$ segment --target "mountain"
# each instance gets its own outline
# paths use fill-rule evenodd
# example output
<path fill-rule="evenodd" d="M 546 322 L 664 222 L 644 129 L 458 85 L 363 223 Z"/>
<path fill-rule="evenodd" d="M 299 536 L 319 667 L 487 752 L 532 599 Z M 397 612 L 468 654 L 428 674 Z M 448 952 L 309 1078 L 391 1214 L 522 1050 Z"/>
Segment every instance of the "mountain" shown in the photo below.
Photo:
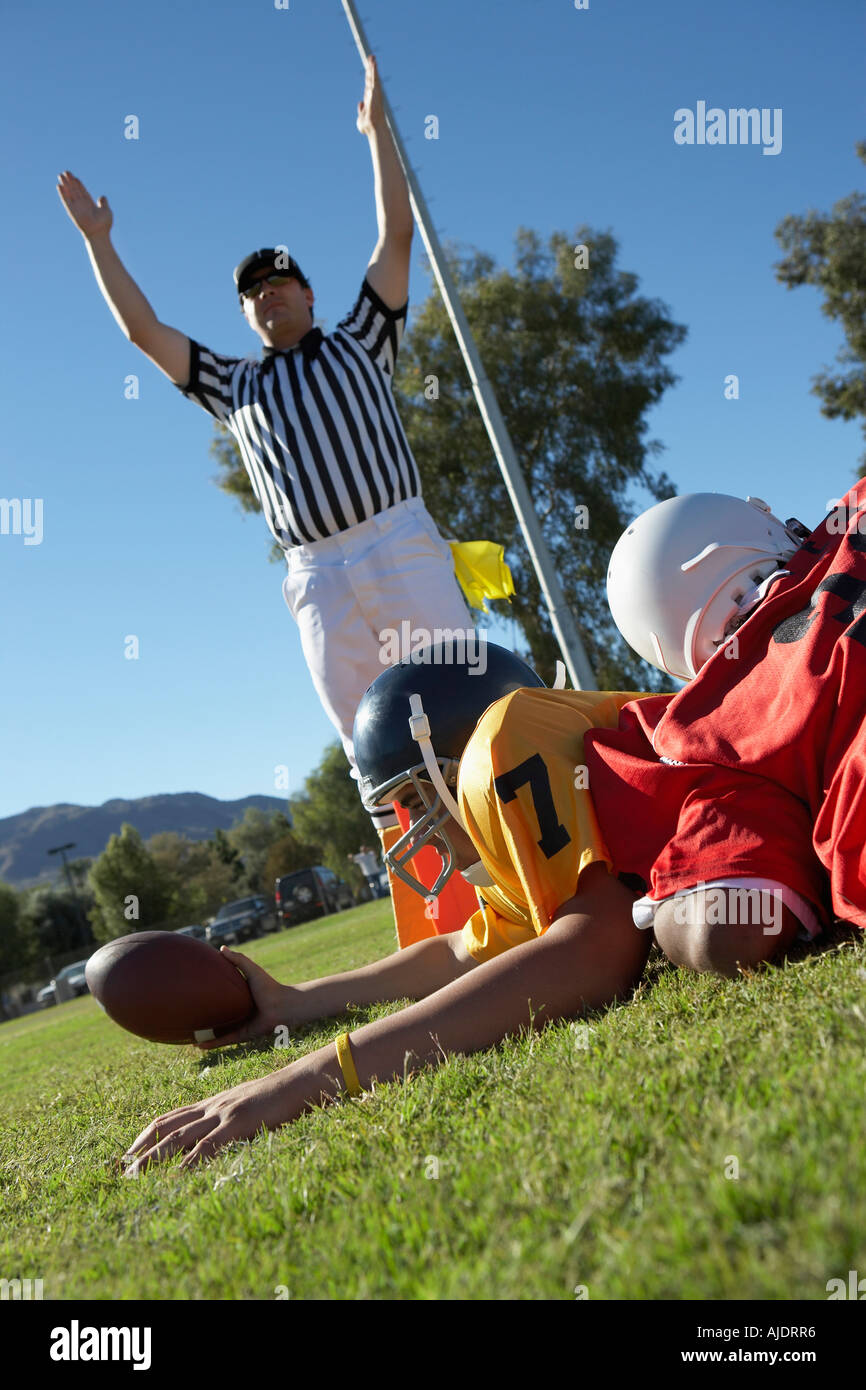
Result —
<path fill-rule="evenodd" d="M 48 849 L 73 841 L 76 847 L 68 852 L 68 859 L 95 858 L 104 850 L 111 834 L 119 834 L 123 823 L 133 824 L 144 840 L 159 832 L 174 831 L 193 840 L 210 839 L 217 828 L 227 830 L 242 818 L 247 807 L 256 807 L 267 813 L 278 811 L 289 816 L 287 801 L 276 797 L 255 795 L 232 801 L 222 801 L 202 794 L 190 793 L 158 795 L 130 800 L 113 799 L 96 808 L 61 803 L 50 807 L 37 807 L 0 820 L 0 878 L 18 889 L 39 879 L 55 879 L 62 870 L 61 856 L 47 856 Z"/>

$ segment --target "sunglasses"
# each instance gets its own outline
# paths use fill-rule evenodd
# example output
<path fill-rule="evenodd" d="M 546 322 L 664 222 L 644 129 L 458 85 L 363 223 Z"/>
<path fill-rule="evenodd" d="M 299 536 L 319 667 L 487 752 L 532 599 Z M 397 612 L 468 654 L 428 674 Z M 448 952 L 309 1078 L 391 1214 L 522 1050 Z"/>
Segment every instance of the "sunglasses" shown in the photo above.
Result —
<path fill-rule="evenodd" d="M 245 300 L 254 300 L 259 296 L 265 283 L 272 286 L 281 286 L 296 278 L 292 275 L 273 273 L 260 279 L 247 289 L 241 292 L 241 297 Z"/>

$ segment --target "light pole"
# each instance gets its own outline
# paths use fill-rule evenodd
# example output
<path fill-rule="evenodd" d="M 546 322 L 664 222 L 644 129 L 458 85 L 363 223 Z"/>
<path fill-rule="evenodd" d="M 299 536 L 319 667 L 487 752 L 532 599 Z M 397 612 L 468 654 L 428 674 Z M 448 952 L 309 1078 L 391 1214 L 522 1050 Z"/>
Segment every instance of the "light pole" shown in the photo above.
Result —
<path fill-rule="evenodd" d="M 76 847 L 76 842 L 68 842 L 60 846 L 48 849 L 46 853 L 50 855 L 61 854 L 64 872 L 69 891 L 74 904 L 75 915 L 78 920 L 81 933 L 82 941 L 86 941 L 91 934 L 84 907 L 81 901 L 68 864 L 66 852 Z"/>
<path fill-rule="evenodd" d="M 61 854 L 63 863 L 63 867 L 69 889 L 73 897 L 77 900 L 77 896 L 65 852 L 76 847 L 76 842 L 69 842 L 60 846 L 48 849 L 47 852 L 50 855 Z"/>

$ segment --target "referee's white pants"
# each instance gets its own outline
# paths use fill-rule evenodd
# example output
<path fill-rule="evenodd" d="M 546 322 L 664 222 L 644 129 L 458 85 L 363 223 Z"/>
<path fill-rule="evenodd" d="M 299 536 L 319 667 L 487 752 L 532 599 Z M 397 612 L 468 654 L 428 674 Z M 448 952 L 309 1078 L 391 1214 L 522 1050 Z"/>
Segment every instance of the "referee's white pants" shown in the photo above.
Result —
<path fill-rule="evenodd" d="M 428 633 L 427 642 L 436 640 L 435 630 L 448 628 L 470 633 L 475 628 L 454 573 L 453 555 L 420 498 L 414 498 L 400 503 L 335 536 L 287 551 L 288 572 L 282 586 L 285 600 L 299 627 L 303 651 L 321 704 L 339 734 L 355 775 L 352 734 L 355 711 L 365 690 L 390 662 L 388 628 L 400 636 L 403 622 Z"/>

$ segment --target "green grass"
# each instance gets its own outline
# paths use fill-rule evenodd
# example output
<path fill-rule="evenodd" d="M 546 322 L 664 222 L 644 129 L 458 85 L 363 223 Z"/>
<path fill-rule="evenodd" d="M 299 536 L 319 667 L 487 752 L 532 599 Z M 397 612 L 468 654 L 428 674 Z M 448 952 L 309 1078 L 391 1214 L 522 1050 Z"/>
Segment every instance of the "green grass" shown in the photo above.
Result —
<path fill-rule="evenodd" d="M 654 959 L 634 1000 L 577 1026 L 556 1025 L 376 1090 L 374 1095 L 310 1114 L 288 1128 L 226 1151 L 203 1169 L 185 1174 L 168 1164 L 131 1183 L 117 1173 L 117 1157 L 154 1116 L 276 1067 L 341 1031 L 340 1019 L 307 1029 L 283 1052 L 250 1045 L 212 1054 L 147 1044 L 120 1031 L 86 998 L 0 1026 L 0 1192 L 0 1276 L 43 1279 L 46 1299 L 272 1299 L 280 1285 L 294 1298 L 569 1299 L 584 1284 L 591 1299 L 826 1299 L 826 1280 L 866 1267 L 866 1148 L 863 1143 L 863 1097 L 866 1092 L 866 952 L 859 935 L 838 928 L 822 951 L 801 950 L 784 965 L 730 981 L 685 975 Z M 393 948 L 389 903 L 374 904 L 258 942 L 248 952 L 281 979 L 298 979 L 356 966 Z M 352 1026 L 391 1010 L 384 1006 L 351 1013 Z"/>

